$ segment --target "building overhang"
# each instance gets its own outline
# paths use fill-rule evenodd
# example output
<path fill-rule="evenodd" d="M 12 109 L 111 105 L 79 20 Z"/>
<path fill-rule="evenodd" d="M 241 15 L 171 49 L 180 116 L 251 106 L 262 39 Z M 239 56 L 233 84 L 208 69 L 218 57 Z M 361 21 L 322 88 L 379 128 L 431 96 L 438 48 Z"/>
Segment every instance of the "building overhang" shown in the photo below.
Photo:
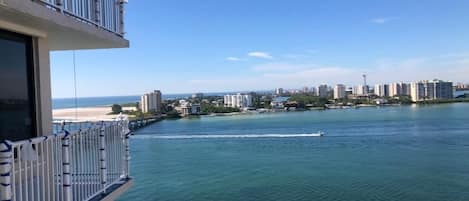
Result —
<path fill-rule="evenodd" d="M 118 34 L 107 30 L 101 27 L 65 14 L 39 3 L 29 0 L 0 0 L 0 28 L 19 33 L 40 37 L 46 37 L 49 42 L 49 46 L 50 50 L 67 50 L 90 49 L 125 48 L 129 46 L 129 41 Z"/>

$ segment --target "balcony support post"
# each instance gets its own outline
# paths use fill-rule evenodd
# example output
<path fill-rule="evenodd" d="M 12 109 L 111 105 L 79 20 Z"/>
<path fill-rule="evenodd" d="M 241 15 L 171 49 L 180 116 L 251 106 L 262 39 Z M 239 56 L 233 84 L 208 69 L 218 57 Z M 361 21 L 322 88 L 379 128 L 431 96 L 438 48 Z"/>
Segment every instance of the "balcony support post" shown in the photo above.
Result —
<path fill-rule="evenodd" d="M 124 0 L 119 0 L 119 32 L 122 36 L 123 35 L 125 34 L 124 29 L 124 4 L 128 1 Z"/>
<path fill-rule="evenodd" d="M 130 166 L 130 158 L 131 160 L 130 151 L 129 140 L 131 132 L 129 128 L 129 122 L 128 117 L 126 117 L 121 120 L 122 125 L 122 131 L 124 135 L 125 156 L 125 166 L 124 168 L 125 172 L 125 176 L 127 180 L 129 178 Z"/>
<path fill-rule="evenodd" d="M 62 184 L 64 199 L 64 201 L 71 201 L 73 200 L 72 195 L 71 169 L 70 160 L 70 133 L 67 131 L 65 131 L 65 135 L 62 139 L 62 168 L 63 172 L 62 177 Z"/>
<path fill-rule="evenodd" d="M 99 156 L 100 176 L 100 180 L 101 188 L 103 192 L 101 193 L 106 193 L 107 173 L 106 149 L 105 134 L 106 129 L 103 121 L 102 124 L 99 136 Z"/>
<path fill-rule="evenodd" d="M 11 180 L 13 156 L 13 150 L 11 142 L 7 141 L 4 141 L 0 143 L 0 199 L 3 200 L 12 200 L 12 195 Z"/>
<path fill-rule="evenodd" d="M 102 25 L 101 20 L 102 22 L 101 17 L 101 0 L 94 0 L 95 7 L 94 5 L 95 11 L 94 9 L 95 16 L 96 18 L 94 19 L 97 24 L 101 26 Z"/>

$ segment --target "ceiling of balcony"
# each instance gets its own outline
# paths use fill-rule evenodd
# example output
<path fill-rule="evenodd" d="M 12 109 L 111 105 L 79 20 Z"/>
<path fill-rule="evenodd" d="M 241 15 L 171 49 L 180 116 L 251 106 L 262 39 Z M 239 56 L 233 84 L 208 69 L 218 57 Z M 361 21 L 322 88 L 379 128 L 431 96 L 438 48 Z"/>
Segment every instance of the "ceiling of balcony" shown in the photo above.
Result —
<path fill-rule="evenodd" d="M 7 29 L 20 33 L 42 37 L 48 37 L 50 50 L 98 49 L 117 48 L 124 48 L 129 47 L 129 41 L 122 37 L 116 34 L 91 24 L 80 21 L 70 16 L 61 13 L 29 0 L 0 0 L 0 28 Z"/>

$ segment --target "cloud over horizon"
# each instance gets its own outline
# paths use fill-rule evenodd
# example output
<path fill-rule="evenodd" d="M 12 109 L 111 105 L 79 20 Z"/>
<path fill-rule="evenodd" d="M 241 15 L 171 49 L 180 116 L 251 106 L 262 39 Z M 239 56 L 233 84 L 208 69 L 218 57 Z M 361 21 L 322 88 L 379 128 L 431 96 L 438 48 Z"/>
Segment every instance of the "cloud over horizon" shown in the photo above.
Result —
<path fill-rule="evenodd" d="M 252 76 L 241 76 L 233 75 L 224 79 L 204 79 L 190 80 L 189 82 L 192 86 L 204 88 L 208 91 L 230 91 L 259 90 L 272 89 L 277 87 L 290 88 L 300 88 L 303 86 L 316 86 L 324 83 L 329 85 L 344 84 L 350 87 L 356 85 L 361 84 L 362 80 L 361 75 L 364 73 L 368 75 L 368 83 L 371 85 L 383 83 L 402 82 L 411 82 L 421 80 L 441 79 L 456 82 L 469 82 L 469 54 L 462 54 L 446 55 L 434 57 L 429 57 L 409 58 L 400 60 L 392 59 L 381 59 L 371 63 L 369 68 L 357 68 L 349 66 L 343 66 L 308 64 L 280 63 L 272 62 L 251 66 Z"/>
<path fill-rule="evenodd" d="M 241 59 L 237 57 L 227 57 L 226 60 L 231 61 L 241 61 Z"/>
<path fill-rule="evenodd" d="M 249 52 L 248 55 L 249 57 L 253 57 L 265 59 L 273 59 L 273 55 L 272 57 L 269 53 L 265 52 Z"/>

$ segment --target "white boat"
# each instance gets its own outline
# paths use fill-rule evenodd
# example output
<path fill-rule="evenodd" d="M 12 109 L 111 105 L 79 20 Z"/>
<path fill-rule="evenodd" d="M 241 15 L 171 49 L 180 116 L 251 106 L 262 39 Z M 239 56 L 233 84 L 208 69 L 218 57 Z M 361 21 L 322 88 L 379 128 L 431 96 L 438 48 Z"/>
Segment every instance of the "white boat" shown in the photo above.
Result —
<path fill-rule="evenodd" d="M 314 137 L 321 137 L 325 135 L 325 133 L 321 131 L 320 131 L 316 133 L 312 133 L 311 136 Z"/>

